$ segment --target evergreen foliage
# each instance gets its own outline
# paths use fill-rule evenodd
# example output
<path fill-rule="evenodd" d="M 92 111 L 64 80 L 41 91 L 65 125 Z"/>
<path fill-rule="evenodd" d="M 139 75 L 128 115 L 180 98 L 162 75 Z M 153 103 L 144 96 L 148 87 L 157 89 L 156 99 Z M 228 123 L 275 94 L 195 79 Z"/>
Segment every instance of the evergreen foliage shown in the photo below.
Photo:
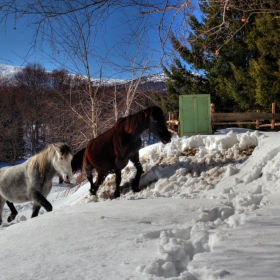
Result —
<path fill-rule="evenodd" d="M 280 60 L 278 56 L 280 48 L 280 38 L 279 34 L 280 20 L 271 13 L 265 13 L 265 6 L 262 13 L 251 14 L 241 13 L 239 9 L 229 8 L 225 14 L 218 1 L 202 1 L 200 5 L 201 18 L 190 16 L 190 25 L 191 31 L 188 38 L 184 41 L 180 40 L 172 34 L 171 39 L 172 46 L 178 52 L 179 56 L 169 67 L 163 67 L 168 78 L 167 85 L 167 99 L 160 101 L 165 104 L 165 110 L 178 112 L 178 94 L 194 94 L 209 93 L 211 97 L 211 102 L 215 103 L 217 110 L 226 112 L 235 111 L 253 111 L 257 109 L 270 110 L 272 102 L 276 102 L 280 107 Z M 252 0 L 250 5 L 256 5 L 256 1 Z M 270 10 L 274 2 L 272 1 L 269 6 Z M 186 69 L 187 64 L 191 70 Z M 234 7 L 238 6 L 237 0 Z M 204 73 L 199 75 L 193 73 Z"/>
<path fill-rule="evenodd" d="M 171 67 L 170 70 L 164 67 L 164 71 L 168 78 L 166 83 L 167 95 L 166 99 L 160 98 L 161 103 L 160 104 L 163 109 L 166 112 L 164 113 L 173 112 L 177 118 L 178 116 L 179 110 L 178 97 L 179 95 L 199 93 L 207 93 L 207 89 L 206 86 L 207 82 L 203 76 L 197 75 L 188 70 L 182 65 L 180 60 L 178 58 Z"/>
<path fill-rule="evenodd" d="M 276 102 L 276 106 L 280 106 L 280 60 L 279 56 L 280 48 L 280 20 L 272 15 L 271 14 L 257 15 L 254 24 L 254 28 L 250 34 L 245 39 L 248 46 L 251 51 L 257 53 L 258 55 L 249 61 L 249 73 L 255 83 L 255 94 L 256 102 L 266 109 L 271 109 L 271 102 Z"/>

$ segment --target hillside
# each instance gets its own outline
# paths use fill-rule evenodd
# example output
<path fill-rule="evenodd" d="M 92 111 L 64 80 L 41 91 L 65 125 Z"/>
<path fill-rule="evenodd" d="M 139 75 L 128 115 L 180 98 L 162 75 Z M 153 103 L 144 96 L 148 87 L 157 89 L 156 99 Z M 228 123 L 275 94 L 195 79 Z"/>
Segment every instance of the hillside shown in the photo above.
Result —
<path fill-rule="evenodd" d="M 165 82 L 166 76 L 162 73 L 158 73 L 160 74 L 154 74 L 147 76 L 142 77 L 140 84 L 138 89 L 141 90 L 145 91 L 149 90 L 153 90 L 162 94 L 164 94 L 165 90 Z M 2 77 L 6 80 L 7 79 L 12 79 L 15 74 L 22 69 L 24 68 L 20 66 L 14 66 L 10 65 L 0 64 L 0 77 Z M 120 86 L 125 85 L 129 86 L 129 85 L 131 81 L 122 79 L 115 79 L 106 78 L 102 79 L 102 85 L 113 86 L 117 85 Z M 100 79 L 95 78 L 91 78 L 94 85 L 98 85 L 100 83 Z"/>
<path fill-rule="evenodd" d="M 114 190 L 114 175 L 108 176 L 98 193 L 97 199 L 88 195 L 89 184 L 85 183 L 78 189 L 66 190 L 67 186 L 59 187 L 56 183 L 48 199 L 53 203 L 54 211 L 50 213 L 41 212 L 38 218 L 30 219 L 31 204 L 18 205 L 19 215 L 11 225 L 6 223 L 0 229 L 1 252 L 0 257 L 0 279 L 123 279 L 168 279 L 177 280 L 260 279 L 279 279 L 279 223 L 280 201 L 279 197 L 280 159 L 279 132 L 269 132 L 247 131 L 226 129 L 215 135 L 174 138 L 169 145 L 156 144 L 141 150 L 141 160 L 144 170 L 141 180 L 142 192 L 134 194 L 125 185 L 135 174 L 135 168 L 129 164 L 123 171 L 123 193 L 120 199 L 112 200 L 107 199 L 108 194 Z M 5 218 L 9 214 L 5 208 Z"/>

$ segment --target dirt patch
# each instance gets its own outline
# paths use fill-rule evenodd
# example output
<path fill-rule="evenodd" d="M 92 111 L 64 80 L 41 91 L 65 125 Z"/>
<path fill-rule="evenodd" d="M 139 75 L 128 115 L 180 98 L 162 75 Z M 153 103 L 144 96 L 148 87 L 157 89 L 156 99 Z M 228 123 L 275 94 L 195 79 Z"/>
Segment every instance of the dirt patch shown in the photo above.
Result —
<path fill-rule="evenodd" d="M 196 154 L 199 150 L 198 148 L 190 148 L 192 149 L 187 149 L 181 152 L 183 156 L 195 156 Z"/>

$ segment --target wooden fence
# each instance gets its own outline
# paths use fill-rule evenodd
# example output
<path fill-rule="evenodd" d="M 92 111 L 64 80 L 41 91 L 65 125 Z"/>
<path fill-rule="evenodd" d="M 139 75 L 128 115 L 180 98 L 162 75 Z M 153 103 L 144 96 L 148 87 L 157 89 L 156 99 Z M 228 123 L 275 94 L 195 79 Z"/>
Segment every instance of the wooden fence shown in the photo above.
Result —
<path fill-rule="evenodd" d="M 174 120 L 174 115 L 173 113 L 169 113 L 169 120 L 167 122 L 168 131 L 172 133 L 173 134 L 180 136 L 180 121 L 178 120 Z"/>
<path fill-rule="evenodd" d="M 275 103 L 272 103 L 272 109 L 271 113 L 261 112 L 258 109 L 256 112 L 236 113 L 215 113 L 215 105 L 211 103 L 211 119 L 213 131 L 214 131 L 215 126 L 220 125 L 229 125 L 250 124 L 255 124 L 257 130 L 263 127 L 271 127 L 273 130 L 276 126 L 280 126 L 280 122 L 276 122 L 277 120 L 280 121 L 280 113 L 276 113 L 276 108 Z M 180 120 L 174 120 L 174 114 L 169 112 L 169 119 L 167 122 L 168 130 L 172 133 L 180 136 Z M 261 123 L 267 120 L 270 120 L 270 124 L 263 124 Z"/>
<path fill-rule="evenodd" d="M 276 123 L 276 120 L 280 120 L 280 113 L 275 113 L 276 109 L 275 103 L 272 103 L 272 112 L 270 113 L 260 112 L 258 109 L 256 112 L 236 113 L 216 113 L 215 110 L 215 105 L 211 103 L 211 117 L 212 125 L 213 129 L 216 125 L 230 125 L 235 124 L 233 125 L 244 124 L 255 124 L 257 130 L 261 127 L 271 127 L 272 130 L 276 127 L 274 126 L 280 126 L 280 122 Z M 262 122 L 267 120 L 271 121 L 270 122 L 270 124 L 262 124 Z"/>

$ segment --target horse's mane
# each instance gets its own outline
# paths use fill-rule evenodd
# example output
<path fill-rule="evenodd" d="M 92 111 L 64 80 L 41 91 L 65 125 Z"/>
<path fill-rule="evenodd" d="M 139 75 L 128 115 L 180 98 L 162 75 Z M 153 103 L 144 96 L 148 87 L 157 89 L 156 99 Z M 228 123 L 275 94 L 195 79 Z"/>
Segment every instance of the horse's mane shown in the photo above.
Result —
<path fill-rule="evenodd" d="M 45 171 L 49 156 L 52 155 L 53 157 L 56 151 L 55 149 L 51 144 L 50 146 L 41 151 L 40 153 L 33 156 L 32 159 L 30 167 L 33 168 L 38 168 L 40 175 L 41 179 L 45 177 Z"/>
<path fill-rule="evenodd" d="M 49 157 L 54 157 L 56 152 L 56 149 L 53 144 L 44 149 L 39 153 L 38 154 L 33 156 L 32 159 L 30 167 L 33 168 L 38 168 L 38 169 L 40 173 L 40 176 L 43 180 L 45 177 L 45 172 Z M 66 154 L 71 153 L 71 151 L 69 147 L 66 144 L 62 143 L 56 143 L 55 145 L 59 147 L 61 151 L 62 154 Z"/>
<path fill-rule="evenodd" d="M 126 133 L 131 133 L 137 131 L 137 130 L 141 124 L 143 125 L 146 121 L 147 117 L 148 117 L 145 111 L 146 111 L 146 109 L 132 115 L 127 115 L 129 116 L 125 117 L 118 119 L 118 120 L 114 126 L 115 127 L 121 125 L 123 126 Z"/>
<path fill-rule="evenodd" d="M 123 118 L 119 118 L 116 123 L 115 123 L 113 127 L 115 127 L 119 125 L 121 123 L 125 121 L 126 117 L 121 117 Z"/>

